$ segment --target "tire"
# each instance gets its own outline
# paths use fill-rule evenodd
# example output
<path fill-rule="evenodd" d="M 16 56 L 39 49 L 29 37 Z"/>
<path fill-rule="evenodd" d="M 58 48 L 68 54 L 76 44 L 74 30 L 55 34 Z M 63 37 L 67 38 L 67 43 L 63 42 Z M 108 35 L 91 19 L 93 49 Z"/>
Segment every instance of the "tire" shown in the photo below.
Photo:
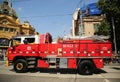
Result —
<path fill-rule="evenodd" d="M 15 61 L 14 66 L 14 70 L 18 73 L 23 73 L 27 71 L 27 62 L 23 59 L 19 59 Z"/>
<path fill-rule="evenodd" d="M 84 60 L 78 64 L 79 66 L 78 65 L 78 70 L 79 74 L 84 75 L 92 75 L 93 73 L 94 67 L 92 62 L 88 60 Z"/>

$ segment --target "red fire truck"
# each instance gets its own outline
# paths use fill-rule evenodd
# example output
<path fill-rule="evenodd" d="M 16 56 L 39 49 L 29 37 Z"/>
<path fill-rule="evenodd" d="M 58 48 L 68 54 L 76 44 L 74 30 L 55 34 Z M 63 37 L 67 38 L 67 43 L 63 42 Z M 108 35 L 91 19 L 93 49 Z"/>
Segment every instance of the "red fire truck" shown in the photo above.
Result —
<path fill-rule="evenodd" d="M 48 33 L 42 35 L 26 36 L 21 36 L 13 37 L 10 42 L 9 48 L 8 49 L 8 53 L 6 54 L 7 58 L 7 63 L 6 61 L 7 66 L 12 65 L 13 63 L 13 67 L 15 71 L 19 73 L 24 72 L 25 72 L 30 68 L 46 68 L 51 69 L 49 68 L 60 69 L 64 68 L 67 69 L 77 69 L 79 73 L 85 75 L 89 75 L 94 73 L 94 69 L 99 68 L 103 68 L 104 64 L 103 59 L 106 58 L 111 58 L 112 54 L 111 42 L 107 41 L 98 40 L 94 40 L 90 38 L 86 39 L 71 39 L 71 38 L 63 40 L 60 40 L 56 42 L 52 42 L 52 36 Z"/>

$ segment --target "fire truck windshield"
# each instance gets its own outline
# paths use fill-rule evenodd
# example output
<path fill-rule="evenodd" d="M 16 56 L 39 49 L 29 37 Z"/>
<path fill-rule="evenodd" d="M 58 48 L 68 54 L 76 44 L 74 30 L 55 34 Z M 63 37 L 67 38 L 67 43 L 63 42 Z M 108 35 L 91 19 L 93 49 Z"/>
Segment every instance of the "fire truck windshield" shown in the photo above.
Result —
<path fill-rule="evenodd" d="M 38 40 L 39 40 L 38 36 L 16 36 L 18 37 L 13 37 L 10 42 L 9 45 L 10 46 L 15 46 L 19 44 L 25 44 L 25 41 L 27 41 L 27 43 L 31 44 L 35 43 L 39 43 Z M 37 40 L 37 38 L 38 38 L 38 39 Z"/>
<path fill-rule="evenodd" d="M 12 38 L 10 41 L 9 46 L 12 46 L 10 47 L 15 46 L 21 43 L 21 38 Z"/>

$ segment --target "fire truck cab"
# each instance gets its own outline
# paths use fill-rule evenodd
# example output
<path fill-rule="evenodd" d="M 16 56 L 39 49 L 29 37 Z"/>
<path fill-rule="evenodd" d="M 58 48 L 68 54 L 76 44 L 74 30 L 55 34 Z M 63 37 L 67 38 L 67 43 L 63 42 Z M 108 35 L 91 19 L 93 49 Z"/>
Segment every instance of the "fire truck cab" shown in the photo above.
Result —
<path fill-rule="evenodd" d="M 104 64 L 103 59 L 106 58 L 111 58 L 112 54 L 111 42 L 107 41 L 102 41 L 90 39 L 71 39 L 61 40 L 55 43 L 52 43 L 52 36 L 48 33 L 45 34 L 38 36 L 39 35 L 29 36 L 13 37 L 11 40 L 10 45 L 8 49 L 7 60 L 6 64 L 8 66 L 13 64 L 13 67 L 15 71 L 19 73 L 24 72 L 31 68 L 41 68 L 52 69 L 50 68 L 59 69 L 63 69 L 61 68 L 68 69 L 74 69 L 78 70 L 79 73 L 85 75 L 89 75 L 94 73 L 94 69 L 99 68 L 103 68 Z M 16 40 L 20 42 L 20 43 L 16 45 L 11 45 L 14 44 L 14 40 Z M 28 43 L 24 43 L 25 38 L 26 39 L 28 40 Z"/>
<path fill-rule="evenodd" d="M 41 38 L 37 35 L 25 35 L 23 36 L 14 36 L 13 35 L 12 40 L 16 41 L 20 44 L 24 44 L 24 40 L 27 40 L 29 44 L 30 43 L 34 43 L 38 44 L 39 42 L 39 38 Z"/>
<path fill-rule="evenodd" d="M 25 35 L 17 36 L 13 36 L 11 39 L 12 42 L 15 42 L 15 44 L 24 44 L 25 42 L 26 40 L 27 42 L 27 43 L 31 44 L 35 43 L 33 44 L 45 43 L 49 43 L 47 42 L 51 43 L 52 41 L 52 37 L 50 33 L 45 33 L 47 34 L 35 35 Z M 10 43 L 10 45 L 11 45 L 11 44 Z"/>

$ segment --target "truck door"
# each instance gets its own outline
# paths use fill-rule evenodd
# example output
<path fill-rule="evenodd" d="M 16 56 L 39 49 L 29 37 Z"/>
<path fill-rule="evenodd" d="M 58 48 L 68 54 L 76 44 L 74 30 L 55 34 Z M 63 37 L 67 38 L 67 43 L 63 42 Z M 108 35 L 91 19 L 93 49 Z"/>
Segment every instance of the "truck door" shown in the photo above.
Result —
<path fill-rule="evenodd" d="M 88 44 L 88 56 L 99 56 L 100 55 L 99 52 L 99 45 L 96 43 L 92 43 L 94 44 Z"/>

